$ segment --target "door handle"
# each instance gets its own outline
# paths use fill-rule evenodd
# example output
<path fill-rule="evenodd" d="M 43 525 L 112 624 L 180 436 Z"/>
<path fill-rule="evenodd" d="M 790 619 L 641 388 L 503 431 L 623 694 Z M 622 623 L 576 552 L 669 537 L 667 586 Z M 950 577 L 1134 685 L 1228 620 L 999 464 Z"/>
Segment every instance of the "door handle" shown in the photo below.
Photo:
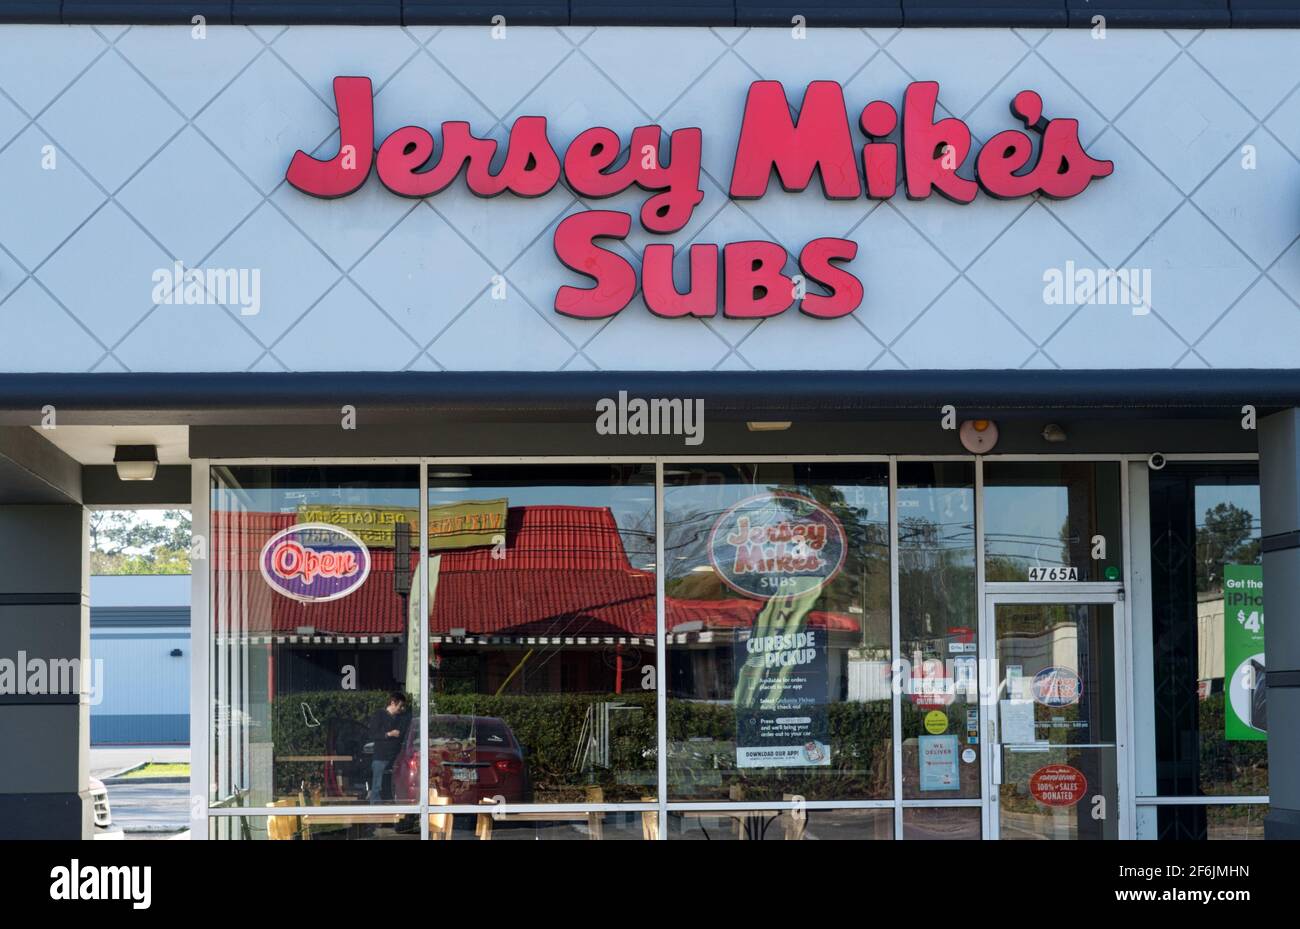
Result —
<path fill-rule="evenodd" d="M 1001 744 L 996 743 L 992 745 L 992 782 L 994 786 L 1000 786 L 1002 783 L 1002 748 Z"/>

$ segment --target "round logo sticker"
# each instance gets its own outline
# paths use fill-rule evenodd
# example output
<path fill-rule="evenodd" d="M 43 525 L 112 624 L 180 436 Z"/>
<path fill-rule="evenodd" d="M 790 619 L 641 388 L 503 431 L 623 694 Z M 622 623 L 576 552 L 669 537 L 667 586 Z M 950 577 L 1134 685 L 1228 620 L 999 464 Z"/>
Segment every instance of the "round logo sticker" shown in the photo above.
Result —
<path fill-rule="evenodd" d="M 948 729 L 948 719 L 947 714 L 939 710 L 933 710 L 925 714 L 924 720 L 924 724 L 928 733 L 935 735 L 943 734 Z"/>
<path fill-rule="evenodd" d="M 1071 669 L 1061 666 L 1052 666 L 1040 670 L 1032 679 L 1032 694 L 1035 702 L 1048 707 L 1063 707 L 1077 703 L 1082 695 L 1082 682 L 1077 673 Z"/>
<path fill-rule="evenodd" d="M 1029 780 L 1029 789 L 1034 798 L 1045 805 L 1055 807 L 1066 807 L 1075 805 L 1082 799 L 1087 788 L 1087 780 L 1083 773 L 1070 765 L 1054 764 L 1040 768 L 1032 774 Z"/>
<path fill-rule="evenodd" d="M 302 602 L 320 602 L 338 599 L 350 594 L 364 583 L 371 568 L 371 557 L 368 549 L 358 537 L 341 528 L 323 523 L 306 523 L 290 527 L 276 534 L 264 545 L 259 558 L 261 573 L 269 585 L 285 596 Z"/>
<path fill-rule="evenodd" d="M 833 579 L 843 566 L 846 553 L 846 538 L 841 522 L 826 508 L 807 496 L 786 492 L 770 492 L 746 498 L 729 509 L 715 522 L 708 544 L 709 558 L 719 577 L 732 589 L 747 596 L 764 599 L 802 595 L 815 592 Z"/>

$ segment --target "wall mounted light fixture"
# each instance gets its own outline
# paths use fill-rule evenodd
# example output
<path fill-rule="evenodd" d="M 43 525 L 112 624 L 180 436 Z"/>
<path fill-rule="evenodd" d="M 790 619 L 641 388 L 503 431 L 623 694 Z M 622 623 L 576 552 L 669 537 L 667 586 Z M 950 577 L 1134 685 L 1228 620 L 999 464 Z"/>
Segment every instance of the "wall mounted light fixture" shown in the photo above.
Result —
<path fill-rule="evenodd" d="M 158 465 L 157 448 L 153 445 L 120 445 L 115 447 L 114 463 L 120 480 L 127 481 L 149 481 L 155 478 Z"/>

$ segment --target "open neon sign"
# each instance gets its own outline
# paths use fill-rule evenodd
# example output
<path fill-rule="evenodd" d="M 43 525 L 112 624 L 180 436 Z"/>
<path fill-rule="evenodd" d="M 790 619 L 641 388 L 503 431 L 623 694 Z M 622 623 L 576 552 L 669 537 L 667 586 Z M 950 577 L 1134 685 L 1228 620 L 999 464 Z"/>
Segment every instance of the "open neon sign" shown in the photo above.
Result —
<path fill-rule="evenodd" d="M 1037 194 L 1057 199 L 1071 198 L 1113 171 L 1113 163 L 1089 157 L 1079 140 L 1077 119 L 1045 119 L 1041 96 L 1027 89 L 1014 96 L 1010 110 L 1032 133 L 1012 128 L 995 134 L 974 155 L 974 180 L 957 174 L 975 147 L 969 127 L 957 117 L 936 118 L 939 84 L 915 81 L 904 90 L 902 118 L 888 101 L 869 102 L 857 122 L 865 141 L 857 152 L 841 85 L 828 80 L 809 83 L 796 121 L 781 83 L 757 80 L 749 88 L 729 189 L 732 199 L 756 199 L 765 195 L 773 173 L 786 191 L 805 191 L 816 174 L 827 199 L 891 199 L 902 184 L 909 199 L 926 199 L 936 192 L 957 203 L 971 203 L 979 190 L 1005 200 Z M 626 147 L 614 130 L 596 126 L 577 135 L 561 157 L 549 141 L 545 117 L 522 116 L 512 124 L 503 164 L 493 172 L 497 141 L 474 136 L 465 121 L 447 121 L 441 125 L 441 153 L 432 133 L 416 125 L 397 129 L 374 149 L 373 89 L 368 77 L 334 78 L 340 137 L 339 153 L 326 161 L 296 151 L 285 177 L 292 186 L 317 198 L 339 198 L 359 190 L 374 169 L 384 187 L 401 196 L 424 199 L 445 189 L 463 172 L 467 187 L 478 196 L 542 197 L 562 181 L 579 197 L 600 199 L 637 187 L 651 194 L 643 203 L 638 218 L 646 231 L 667 236 L 686 227 L 704 196 L 700 186 L 703 133 L 698 127 L 673 130 L 665 149 L 661 126 L 636 127 Z M 764 241 L 689 246 L 689 290 L 679 291 L 672 276 L 677 249 L 666 242 L 647 245 L 642 253 L 640 286 L 649 311 L 663 317 L 716 317 L 755 319 L 778 315 L 797 303 L 802 314 L 830 320 L 851 313 L 863 302 L 863 284 L 842 265 L 857 257 L 857 242 L 828 236 L 810 241 L 797 256 L 801 274 L 825 293 L 809 291 L 784 273 L 790 257 L 781 245 Z M 557 313 L 584 319 L 605 319 L 623 310 L 638 293 L 637 271 L 628 260 L 598 243 L 628 236 L 632 217 L 620 211 L 589 210 L 566 217 L 556 228 L 553 245 L 561 263 L 594 281 L 593 287 L 560 286 L 553 305 Z"/>

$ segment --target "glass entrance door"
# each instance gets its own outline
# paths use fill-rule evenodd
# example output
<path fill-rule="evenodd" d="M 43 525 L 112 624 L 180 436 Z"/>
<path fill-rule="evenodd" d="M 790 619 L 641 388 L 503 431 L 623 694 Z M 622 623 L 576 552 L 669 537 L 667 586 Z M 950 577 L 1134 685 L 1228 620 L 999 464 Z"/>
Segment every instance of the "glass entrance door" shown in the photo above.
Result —
<path fill-rule="evenodd" d="M 988 596 L 986 655 L 993 657 L 990 679 L 997 707 L 989 715 L 992 735 L 989 800 L 990 834 L 1001 839 L 1107 839 L 1120 837 L 1121 779 L 1125 770 L 1122 741 L 1123 699 L 1117 671 L 1118 611 L 1114 596 L 1100 594 L 1078 599 L 1025 593 Z"/>

